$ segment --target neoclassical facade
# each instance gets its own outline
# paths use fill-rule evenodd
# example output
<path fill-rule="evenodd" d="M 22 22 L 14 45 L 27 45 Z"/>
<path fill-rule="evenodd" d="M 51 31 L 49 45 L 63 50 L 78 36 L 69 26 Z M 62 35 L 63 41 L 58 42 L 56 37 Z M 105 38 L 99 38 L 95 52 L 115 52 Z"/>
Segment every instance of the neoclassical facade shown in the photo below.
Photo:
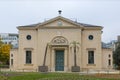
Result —
<path fill-rule="evenodd" d="M 19 31 L 19 47 L 16 49 L 12 49 L 10 53 L 10 66 L 11 70 L 31 70 L 45 72 L 43 71 L 53 72 L 57 71 L 70 72 L 78 72 L 82 70 L 89 69 L 95 70 L 100 69 L 105 69 L 110 68 L 110 70 L 113 66 L 112 61 L 112 50 L 107 48 L 102 48 L 101 41 L 102 27 L 88 24 L 81 23 L 65 18 L 61 16 L 58 16 L 54 18 L 43 22 L 41 23 L 24 26 L 21 26 L 17 27 Z"/>

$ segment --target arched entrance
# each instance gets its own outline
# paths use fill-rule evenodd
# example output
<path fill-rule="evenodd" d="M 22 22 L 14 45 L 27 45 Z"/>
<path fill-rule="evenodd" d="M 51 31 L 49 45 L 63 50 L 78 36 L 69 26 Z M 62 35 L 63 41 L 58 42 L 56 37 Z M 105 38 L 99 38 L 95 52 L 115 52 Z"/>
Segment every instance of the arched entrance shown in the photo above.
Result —
<path fill-rule="evenodd" d="M 51 56 L 51 64 L 52 62 L 51 67 L 52 71 L 66 71 L 68 64 L 67 66 L 68 62 L 68 56 L 69 44 L 67 39 L 62 36 L 58 36 L 54 38 L 53 38 L 50 44 L 51 46 L 51 51 L 52 49 Z"/>

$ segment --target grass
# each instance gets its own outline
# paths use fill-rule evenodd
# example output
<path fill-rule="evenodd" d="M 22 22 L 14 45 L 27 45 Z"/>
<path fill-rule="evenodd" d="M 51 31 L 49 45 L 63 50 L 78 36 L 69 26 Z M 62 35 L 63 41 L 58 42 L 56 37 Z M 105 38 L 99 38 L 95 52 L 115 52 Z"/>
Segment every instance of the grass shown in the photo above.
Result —
<path fill-rule="evenodd" d="M 81 75 L 78 73 L 40 73 L 34 72 L 30 73 L 26 72 L 22 73 L 24 72 L 18 72 L 20 73 L 16 72 L 8 72 L 8 74 L 7 75 L 3 75 L 6 73 L 0 73 L 0 80 L 120 80 L 120 78 L 116 77 L 118 78 L 114 77 L 116 78 L 112 77 L 113 78 L 109 77 L 111 78 L 100 77 L 103 75 L 97 75 L 99 74 L 93 75 Z"/>

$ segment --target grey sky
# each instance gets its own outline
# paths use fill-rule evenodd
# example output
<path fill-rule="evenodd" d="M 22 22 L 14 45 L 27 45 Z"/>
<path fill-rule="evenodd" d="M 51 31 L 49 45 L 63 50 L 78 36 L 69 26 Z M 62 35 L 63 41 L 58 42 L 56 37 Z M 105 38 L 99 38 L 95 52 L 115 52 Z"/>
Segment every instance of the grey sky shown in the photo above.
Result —
<path fill-rule="evenodd" d="M 96 25 L 102 26 L 104 27 L 102 37 L 102 41 L 107 42 L 108 42 L 111 40 L 117 39 L 117 36 L 120 35 L 120 25 L 119 27 L 120 19 L 120 0 L 0 0 L 0 33 L 17 33 L 18 31 L 16 28 L 17 26 L 26 25 L 42 22 L 46 19 L 54 18 L 54 17 L 58 16 L 58 12 L 57 12 L 59 9 L 63 11 L 62 14 L 62 16 L 73 20 L 76 20 L 82 23 L 86 23 Z"/>

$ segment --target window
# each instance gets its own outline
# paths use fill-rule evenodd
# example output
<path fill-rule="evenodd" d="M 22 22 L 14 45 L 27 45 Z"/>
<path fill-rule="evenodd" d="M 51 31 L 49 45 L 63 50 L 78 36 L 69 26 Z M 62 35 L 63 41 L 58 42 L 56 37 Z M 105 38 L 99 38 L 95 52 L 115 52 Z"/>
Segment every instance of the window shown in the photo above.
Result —
<path fill-rule="evenodd" d="M 88 38 L 89 40 L 93 40 L 93 35 L 89 35 Z"/>
<path fill-rule="evenodd" d="M 27 35 L 26 38 L 27 40 L 31 40 L 31 35 Z"/>
<path fill-rule="evenodd" d="M 11 59 L 11 66 L 13 66 L 13 59 Z"/>
<path fill-rule="evenodd" d="M 31 51 L 26 51 L 26 64 L 31 64 L 32 62 L 32 56 Z"/>
<path fill-rule="evenodd" d="M 111 55 L 109 53 L 109 58 L 111 58 Z"/>
<path fill-rule="evenodd" d="M 13 54 L 11 54 L 11 57 L 13 57 Z"/>
<path fill-rule="evenodd" d="M 62 26 L 62 22 L 60 21 L 58 21 L 58 26 Z"/>
<path fill-rule="evenodd" d="M 111 64 L 111 60 L 109 58 L 108 63 L 109 67 Z"/>
<path fill-rule="evenodd" d="M 94 64 L 94 51 L 88 51 L 88 64 Z"/>

